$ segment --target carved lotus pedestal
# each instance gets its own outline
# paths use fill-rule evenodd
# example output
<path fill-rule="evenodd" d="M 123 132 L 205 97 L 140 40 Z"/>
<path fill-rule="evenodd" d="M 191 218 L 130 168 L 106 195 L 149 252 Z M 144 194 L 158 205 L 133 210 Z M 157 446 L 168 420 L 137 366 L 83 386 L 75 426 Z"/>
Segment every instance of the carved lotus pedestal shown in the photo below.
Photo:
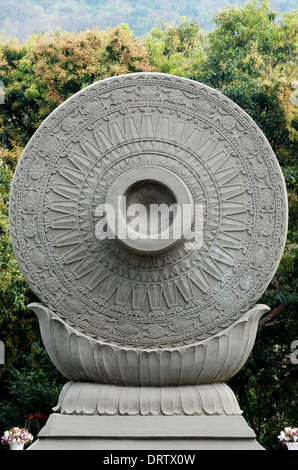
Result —
<path fill-rule="evenodd" d="M 60 106 L 45 120 L 24 149 L 13 179 L 10 201 L 10 230 L 15 256 L 27 281 L 41 302 L 30 306 L 38 315 L 44 344 L 54 364 L 69 381 L 63 390 L 54 413 L 31 448 L 126 448 L 260 448 L 242 416 L 234 394 L 225 383 L 243 366 L 253 346 L 259 317 L 268 309 L 256 304 L 274 276 L 283 252 L 287 230 L 287 194 L 281 169 L 263 133 L 245 112 L 222 94 L 197 82 L 164 74 L 138 73 L 103 80 L 83 89 Z"/>
<path fill-rule="evenodd" d="M 254 433 L 244 420 L 235 395 L 225 382 L 235 375 L 247 360 L 254 343 L 259 319 L 269 308 L 264 305 L 257 305 L 230 327 L 206 340 L 190 346 L 172 349 L 131 349 L 105 343 L 89 338 L 67 325 L 52 312 L 41 304 L 36 303 L 29 306 L 38 316 L 44 345 L 52 361 L 59 371 L 71 380 L 63 388 L 56 406 L 46 425 L 39 434 L 39 438 L 30 449 L 140 449 L 262 449 L 256 441 Z"/>

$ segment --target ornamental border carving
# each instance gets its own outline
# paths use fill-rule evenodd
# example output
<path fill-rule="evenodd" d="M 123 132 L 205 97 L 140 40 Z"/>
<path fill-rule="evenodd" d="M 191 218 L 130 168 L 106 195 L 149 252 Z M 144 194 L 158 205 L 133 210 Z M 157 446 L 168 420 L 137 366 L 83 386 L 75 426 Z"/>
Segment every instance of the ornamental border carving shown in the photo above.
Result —
<path fill-rule="evenodd" d="M 93 84 L 67 100 L 46 119 L 26 146 L 15 173 L 11 190 L 10 209 L 11 238 L 18 263 L 29 285 L 42 302 L 68 324 L 91 337 L 122 345 L 151 347 L 180 346 L 203 340 L 230 326 L 254 305 L 266 289 L 276 270 L 283 252 L 287 229 L 287 199 L 285 185 L 281 170 L 269 144 L 260 130 L 247 114 L 222 94 L 202 84 L 185 79 L 162 74 L 140 73 L 107 79 Z M 183 246 L 175 247 L 163 256 L 150 258 L 129 255 L 116 241 L 99 242 L 94 235 L 95 218 L 93 213 L 97 203 L 103 201 L 108 188 L 119 174 L 136 165 L 143 169 L 147 165 L 166 167 L 183 178 L 196 199 L 204 204 L 206 220 L 204 229 L 205 243 L 200 252 L 186 253 Z M 139 302 L 137 292 L 143 298 L 143 305 Z"/>

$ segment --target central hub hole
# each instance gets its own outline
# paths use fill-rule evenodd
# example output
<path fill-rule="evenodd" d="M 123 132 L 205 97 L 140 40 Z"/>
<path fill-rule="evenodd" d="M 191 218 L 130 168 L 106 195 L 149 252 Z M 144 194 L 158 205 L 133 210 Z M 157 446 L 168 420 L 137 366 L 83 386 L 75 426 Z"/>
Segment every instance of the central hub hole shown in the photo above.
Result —
<path fill-rule="evenodd" d="M 172 191 L 166 185 L 149 180 L 142 180 L 130 186 L 126 191 L 124 195 L 126 198 L 126 221 L 132 226 L 134 226 L 136 231 L 143 235 L 153 235 L 157 236 L 172 225 L 173 221 L 173 211 L 169 210 L 172 205 L 178 203 Z"/>

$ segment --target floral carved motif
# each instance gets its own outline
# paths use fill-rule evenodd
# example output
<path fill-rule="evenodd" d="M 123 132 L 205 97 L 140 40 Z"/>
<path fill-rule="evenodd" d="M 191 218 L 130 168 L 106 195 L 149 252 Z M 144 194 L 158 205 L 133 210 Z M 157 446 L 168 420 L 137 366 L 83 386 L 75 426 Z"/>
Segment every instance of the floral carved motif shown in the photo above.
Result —
<path fill-rule="evenodd" d="M 259 128 L 240 108 L 219 93 L 199 83 L 167 75 L 143 73 L 116 77 L 93 84 L 71 98 L 49 116 L 29 142 L 19 162 L 12 185 L 10 209 L 11 235 L 16 257 L 27 280 L 42 302 L 68 324 L 90 337 L 119 344 L 145 346 L 184 345 L 205 339 L 231 325 L 256 303 L 274 275 L 284 248 L 287 223 L 287 200 L 283 177 L 275 156 Z M 118 178 L 137 168 L 146 175 L 146 169 L 154 167 L 168 170 L 179 177 L 188 188 L 195 202 L 203 205 L 203 245 L 197 250 L 190 250 L 182 243 L 157 256 L 142 256 L 130 252 L 116 240 L 98 240 L 95 231 L 97 222 L 96 207 L 105 201 L 108 192 Z"/>

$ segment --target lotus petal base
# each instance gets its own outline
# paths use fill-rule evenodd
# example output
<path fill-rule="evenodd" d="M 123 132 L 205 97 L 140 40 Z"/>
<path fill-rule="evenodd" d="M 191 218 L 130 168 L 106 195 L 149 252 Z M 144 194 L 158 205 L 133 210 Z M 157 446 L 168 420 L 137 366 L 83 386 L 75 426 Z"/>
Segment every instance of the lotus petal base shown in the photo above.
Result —
<path fill-rule="evenodd" d="M 75 382 L 84 382 L 141 387 L 154 387 L 196 385 L 225 382 L 235 375 L 242 367 L 246 361 L 254 345 L 259 320 L 262 315 L 270 310 L 266 305 L 256 305 L 231 326 L 219 333 L 203 341 L 187 346 L 172 348 L 150 349 L 134 348 L 108 343 L 86 336 L 61 320 L 55 313 L 39 303 L 33 303 L 28 306 L 38 315 L 42 338 L 46 349 L 52 361 L 59 371 L 68 379 Z"/>
<path fill-rule="evenodd" d="M 54 364 L 62 374 L 70 380 L 63 388 L 58 403 L 48 421 L 29 450 L 138 450 L 177 450 L 181 449 L 206 450 L 259 450 L 263 449 L 257 442 L 253 431 L 244 420 L 235 395 L 225 382 L 239 371 L 246 361 L 254 344 L 259 318 L 270 309 L 264 305 L 256 305 L 229 328 L 200 343 L 173 349 L 135 349 L 107 343 L 88 337 L 65 323 L 54 312 L 37 303 L 29 306 L 38 315 L 42 337 L 47 351 Z"/>
<path fill-rule="evenodd" d="M 68 415 L 100 415 L 113 416 L 117 415 L 124 416 L 153 416 L 198 415 L 217 416 L 215 415 L 237 416 L 242 414 L 233 391 L 224 383 L 206 385 L 171 387 L 136 387 L 89 383 L 73 382 L 68 382 L 64 387 L 60 395 L 58 403 L 53 411 Z"/>

